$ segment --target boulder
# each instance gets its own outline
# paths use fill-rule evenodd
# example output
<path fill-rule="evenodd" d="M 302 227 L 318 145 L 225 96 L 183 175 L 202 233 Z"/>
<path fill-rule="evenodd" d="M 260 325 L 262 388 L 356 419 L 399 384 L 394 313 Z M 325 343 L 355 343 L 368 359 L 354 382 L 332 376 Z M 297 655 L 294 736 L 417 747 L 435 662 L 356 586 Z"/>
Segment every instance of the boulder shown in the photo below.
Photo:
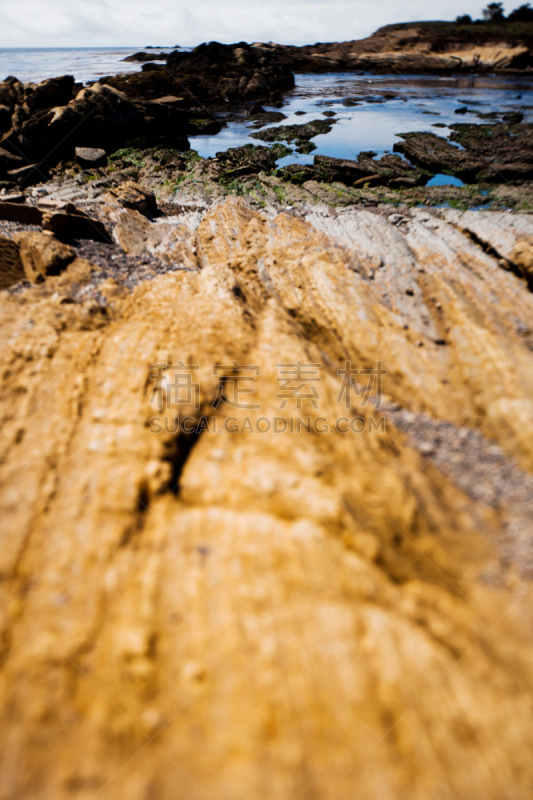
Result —
<path fill-rule="evenodd" d="M 75 150 L 75 155 L 77 163 L 84 168 L 99 167 L 107 165 L 107 155 L 105 150 L 96 148 L 77 147 Z"/>
<path fill-rule="evenodd" d="M 508 112 L 503 114 L 502 119 L 505 122 L 509 124 L 518 124 L 523 121 L 524 115 L 522 112 Z"/>
<path fill-rule="evenodd" d="M 74 98 L 75 88 L 75 77 L 66 75 L 61 77 L 48 79 L 43 81 L 38 84 L 28 84 L 24 86 L 24 99 L 23 106 L 29 115 L 41 111 L 52 108 L 66 105 Z"/>
<path fill-rule="evenodd" d="M 3 290 L 24 279 L 25 275 L 17 244 L 11 239 L 0 235 L 0 290 Z"/>
<path fill-rule="evenodd" d="M 157 212 L 157 202 L 154 192 L 131 181 L 124 183 L 116 189 L 111 189 L 109 193 L 105 196 L 105 200 L 112 205 L 117 205 L 123 208 L 129 208 L 147 216 L 154 216 Z"/>
<path fill-rule="evenodd" d="M 196 117 L 190 118 L 187 123 L 187 135 L 215 135 L 221 131 L 222 126 L 216 118 L 212 116 Z"/>
<path fill-rule="evenodd" d="M 17 78 L 10 76 L 0 83 L 0 105 L 4 105 L 12 109 L 18 104 L 23 102 L 24 94 L 24 86 Z"/>
<path fill-rule="evenodd" d="M 104 225 L 98 220 L 92 219 L 84 215 L 75 214 L 60 212 L 45 214 L 43 218 L 43 230 L 52 231 L 59 239 L 69 241 L 81 239 L 87 239 L 109 243 L 111 239 Z"/>
<path fill-rule="evenodd" d="M 80 91 L 75 98 L 66 105 L 35 113 L 28 120 L 18 116 L 13 129 L 0 140 L 0 146 L 13 153 L 23 152 L 32 160 L 53 163 L 73 158 L 76 146 L 83 147 L 87 145 L 110 152 L 117 150 L 130 140 L 144 136 L 160 138 L 179 149 L 188 149 L 188 141 L 185 132 L 186 119 L 182 112 L 170 106 L 150 104 L 135 104 L 120 92 L 110 86 L 97 84 Z"/>
<path fill-rule="evenodd" d="M 7 202 L 3 198 L 0 202 L 0 220 L 12 221 L 32 225 L 41 225 L 43 216 L 42 212 L 35 206 L 17 203 Z"/>
<path fill-rule="evenodd" d="M 165 144 L 179 150 L 189 150 L 189 142 L 187 136 L 188 130 L 188 114 L 172 104 L 156 103 L 149 102 L 145 103 L 137 102 L 136 106 L 143 116 L 142 135 L 148 139 L 151 144 Z M 214 133 L 218 133 L 221 128 L 218 122 Z"/>
<path fill-rule="evenodd" d="M 41 282 L 47 275 L 59 275 L 77 255 L 72 247 L 58 241 L 52 234 L 45 232 L 20 232 L 14 235 L 14 241 L 18 245 L 20 258 L 26 278 L 33 283 Z"/>
<path fill-rule="evenodd" d="M 517 265 L 523 276 L 531 286 L 533 283 L 533 239 L 527 240 L 518 240 L 512 252 L 512 260 Z"/>
<path fill-rule="evenodd" d="M 167 105 L 177 108 L 183 108 L 185 105 L 185 101 L 183 97 L 172 95 L 168 95 L 162 97 L 151 100 L 151 102 L 158 104 Z"/>
<path fill-rule="evenodd" d="M 247 115 L 249 117 L 253 120 L 255 125 L 261 127 L 265 125 L 281 122 L 288 117 L 281 112 L 271 111 L 267 111 L 260 105 L 254 105 L 250 110 Z"/>

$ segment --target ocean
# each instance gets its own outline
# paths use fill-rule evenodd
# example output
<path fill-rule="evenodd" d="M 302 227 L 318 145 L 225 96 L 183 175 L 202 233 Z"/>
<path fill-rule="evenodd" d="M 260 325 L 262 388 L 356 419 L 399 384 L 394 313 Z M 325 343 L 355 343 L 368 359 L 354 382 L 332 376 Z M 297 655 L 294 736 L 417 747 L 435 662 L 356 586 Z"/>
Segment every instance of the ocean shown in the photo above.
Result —
<path fill-rule="evenodd" d="M 0 80 L 13 75 L 23 82 L 37 82 L 46 78 L 69 74 L 74 76 L 80 82 L 94 81 L 101 77 L 114 74 L 140 71 L 141 67 L 140 63 L 123 62 L 124 58 L 139 51 L 139 48 L 103 48 L 0 48 Z M 156 52 L 171 52 L 171 49 L 159 48 Z"/>

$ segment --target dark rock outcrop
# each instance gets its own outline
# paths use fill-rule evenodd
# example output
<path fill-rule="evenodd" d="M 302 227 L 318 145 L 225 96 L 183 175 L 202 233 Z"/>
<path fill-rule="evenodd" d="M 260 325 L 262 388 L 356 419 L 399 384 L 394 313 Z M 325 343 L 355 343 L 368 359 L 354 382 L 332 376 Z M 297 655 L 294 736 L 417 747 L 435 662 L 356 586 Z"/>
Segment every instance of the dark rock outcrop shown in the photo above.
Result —
<path fill-rule="evenodd" d="M 41 173 L 45 164 L 54 164 L 74 157 L 76 147 L 99 148 L 107 152 L 113 152 L 130 140 L 139 137 L 146 137 L 154 144 L 165 143 L 180 149 L 187 149 L 189 145 L 185 131 L 187 123 L 187 116 L 175 107 L 161 103 L 132 102 L 123 94 L 112 87 L 97 83 L 81 91 L 65 105 L 37 111 L 29 117 L 24 106 L 18 106 L 15 112 L 13 128 L 0 140 L 0 148 L 16 155 L 22 154 L 30 161 L 39 164 Z M 45 103 L 44 97 L 51 97 L 48 91 L 39 102 Z M 36 173 L 34 183 L 41 179 Z M 62 85 L 60 79 L 55 85 Z"/>
<path fill-rule="evenodd" d="M 222 179 L 231 179 L 240 176 L 263 172 L 268 173 L 274 169 L 277 159 L 289 154 L 291 150 L 281 145 L 275 145 L 271 148 L 249 144 L 241 147 L 233 148 L 216 154 L 217 159 L 222 167 Z"/>
<path fill-rule="evenodd" d="M 293 164 L 279 170 L 278 175 L 283 178 L 293 183 L 301 184 L 309 180 L 316 180 L 320 182 L 338 182 L 350 186 L 388 186 L 392 188 L 405 188 L 425 185 L 431 176 L 429 172 L 413 167 L 398 156 L 388 154 L 378 161 L 374 160 L 374 153 L 361 153 L 356 161 L 335 158 L 327 156 L 315 156 L 313 166 Z"/>
<path fill-rule="evenodd" d="M 466 181 L 473 181 L 476 177 L 486 167 L 486 162 L 481 158 L 465 150 L 461 150 L 443 138 L 431 133 L 421 132 L 401 134 L 403 141 L 394 144 L 394 150 L 405 155 L 415 164 L 434 173 L 446 172 Z"/>
<path fill-rule="evenodd" d="M 304 153 L 308 153 L 316 149 L 316 145 L 310 140 L 318 135 L 329 133 L 333 125 L 338 120 L 329 118 L 325 119 L 313 120 L 307 123 L 300 125 L 283 125 L 267 128 L 256 133 L 251 134 L 252 138 L 260 139 L 264 141 L 273 142 L 285 141 L 290 142 L 295 142 L 297 146 L 297 152 Z"/>
<path fill-rule="evenodd" d="M 465 148 L 467 152 L 484 161 L 484 169 L 477 179 L 498 183 L 510 180 L 531 179 L 533 175 L 533 124 L 520 124 L 512 125 L 499 123 L 494 125 L 456 124 L 452 126 L 453 132 L 450 139 L 457 142 Z"/>
<path fill-rule="evenodd" d="M 394 145 L 394 150 L 404 154 L 411 161 L 422 168 L 437 173 L 441 172 L 453 175 L 468 182 L 483 182 L 500 183 L 510 180 L 530 179 L 533 175 L 533 125 L 523 124 L 512 126 L 502 123 L 492 125 L 458 124 L 452 125 L 453 132 L 449 141 L 430 133 L 417 132 L 401 134 L 403 141 Z M 453 144 L 454 140 L 465 149 L 461 150 Z"/>
<path fill-rule="evenodd" d="M 104 149 L 95 148 L 77 147 L 75 153 L 77 163 L 84 168 L 98 167 L 107 165 L 107 155 Z"/>
<path fill-rule="evenodd" d="M 135 74 L 116 76 L 103 79 L 106 83 L 119 89 L 129 96 L 149 100 L 168 94 L 186 95 L 189 99 L 190 104 L 246 101 L 266 99 L 279 92 L 294 88 L 294 76 L 275 51 L 264 52 L 246 43 L 227 45 L 211 42 L 197 47 L 191 52 L 174 52 L 168 56 L 166 67 Z"/>

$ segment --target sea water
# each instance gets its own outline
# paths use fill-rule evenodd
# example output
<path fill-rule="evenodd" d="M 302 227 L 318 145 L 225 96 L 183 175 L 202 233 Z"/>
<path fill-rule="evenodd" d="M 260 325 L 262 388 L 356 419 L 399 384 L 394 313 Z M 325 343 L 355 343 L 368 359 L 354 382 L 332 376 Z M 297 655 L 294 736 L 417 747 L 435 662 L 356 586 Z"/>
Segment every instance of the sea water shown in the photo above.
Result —
<path fill-rule="evenodd" d="M 447 138 L 452 133 L 450 126 L 459 122 L 492 122 L 478 117 L 476 113 L 522 111 L 525 122 L 533 122 L 533 83 L 529 77 L 513 75 L 457 75 L 443 76 L 354 73 L 330 73 L 326 74 L 296 74 L 296 87 L 283 95 L 283 105 L 280 109 L 264 106 L 267 110 L 281 110 L 287 117 L 281 125 L 301 124 L 322 117 L 324 111 L 334 111 L 336 121 L 330 133 L 317 136 L 312 140 L 318 149 L 307 155 L 294 153 L 278 161 L 279 166 L 294 163 L 309 164 L 317 154 L 354 160 L 361 151 L 373 151 L 380 157 L 392 151 L 395 143 L 401 141 L 399 134 L 414 131 L 428 131 Z M 12 74 L 24 82 L 41 80 L 70 73 L 80 82 L 96 81 L 102 76 L 139 71 L 142 64 L 122 60 L 139 48 L 14 48 L 0 50 L 0 79 Z M 246 115 L 249 105 L 227 111 L 220 107 L 210 111 L 225 125 L 217 136 L 190 136 L 191 147 L 204 157 L 213 157 L 218 152 L 246 144 L 262 145 L 266 144 L 250 135 L 257 129 Z M 433 179 L 434 184 L 458 182 L 440 174 Z M 456 114 L 456 110 L 467 106 L 467 114 Z M 171 51 L 159 48 L 155 53 Z"/>

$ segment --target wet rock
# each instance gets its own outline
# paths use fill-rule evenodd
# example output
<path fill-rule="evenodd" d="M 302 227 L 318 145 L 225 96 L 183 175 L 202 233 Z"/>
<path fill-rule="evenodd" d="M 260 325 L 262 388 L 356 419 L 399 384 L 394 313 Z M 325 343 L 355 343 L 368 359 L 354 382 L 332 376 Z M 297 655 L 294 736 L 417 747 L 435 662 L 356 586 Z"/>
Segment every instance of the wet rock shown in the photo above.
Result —
<path fill-rule="evenodd" d="M 320 180 L 324 179 L 324 173 L 310 165 L 291 164 L 277 170 L 276 175 L 286 181 L 297 185 L 301 185 L 310 180 Z"/>
<path fill-rule="evenodd" d="M 533 177 L 533 124 L 520 123 L 515 126 L 503 123 L 493 125 L 457 124 L 451 125 L 453 132 L 450 139 L 457 142 L 463 146 L 470 157 L 483 162 L 483 167 L 478 171 L 477 180 L 499 183 L 509 180 L 526 179 Z"/>
<path fill-rule="evenodd" d="M 162 65 L 150 62 L 143 64 L 141 69 L 143 73 L 147 72 L 158 71 L 164 71 L 165 69 Z"/>
<path fill-rule="evenodd" d="M 141 132 L 143 125 L 143 116 L 139 110 L 122 95 L 110 87 L 95 84 L 91 87 L 84 89 L 67 105 L 33 115 L 30 119 L 23 123 L 19 130 L 8 135 L 0 145 L 15 152 L 18 147 L 23 147 L 25 153 L 37 160 L 54 157 L 55 163 L 63 158 L 68 160 L 74 155 L 75 147 L 88 144 L 107 150 L 117 149 L 124 140 Z"/>
<path fill-rule="evenodd" d="M 149 62 L 155 60 L 162 60 L 166 61 L 168 57 L 168 53 L 162 53 L 164 52 L 157 53 L 151 52 L 149 53 L 142 51 L 127 57 L 121 60 L 124 62 L 135 62 L 144 63 Z"/>
<path fill-rule="evenodd" d="M 398 156 L 388 155 L 379 160 L 375 160 L 370 153 L 360 153 L 356 161 L 335 158 L 327 156 L 315 156 L 314 164 L 322 178 L 328 181 L 335 181 L 343 183 L 349 186 L 363 186 L 367 183 L 376 186 L 382 185 L 396 188 L 425 185 L 432 175 L 427 171 L 414 168 Z"/>
<path fill-rule="evenodd" d="M 20 258 L 26 278 L 33 283 L 40 282 L 50 275 L 59 275 L 76 256 L 76 251 L 71 247 L 59 241 L 51 234 L 44 232 L 21 232 L 15 234 L 14 241 L 18 245 Z"/>
<path fill-rule="evenodd" d="M 251 137 L 265 141 L 272 142 L 278 142 L 283 141 L 292 142 L 296 142 L 299 147 L 308 142 L 317 135 L 329 133 L 333 125 L 338 121 L 335 119 L 318 119 L 299 125 L 281 125 L 256 132 L 251 134 Z"/>
<path fill-rule="evenodd" d="M 303 154 L 308 154 L 312 152 L 317 149 L 316 143 L 309 141 L 305 141 L 300 143 L 296 149 L 297 152 Z"/>
<path fill-rule="evenodd" d="M 215 135 L 222 130 L 222 125 L 214 116 L 208 115 L 203 117 L 194 115 L 196 116 L 188 118 L 186 130 L 188 135 Z"/>
<path fill-rule="evenodd" d="M 248 116 L 253 120 L 255 124 L 260 126 L 278 123 L 287 118 L 286 115 L 281 112 L 267 111 L 260 105 L 256 105 L 248 112 Z"/>
<path fill-rule="evenodd" d="M 454 113 L 456 114 L 463 115 L 467 113 L 468 112 L 468 108 L 465 106 L 463 107 L 457 108 Z"/>
<path fill-rule="evenodd" d="M 502 119 L 505 122 L 512 125 L 518 124 L 523 121 L 524 116 L 522 112 L 509 112 L 503 114 Z"/>
<path fill-rule="evenodd" d="M 187 136 L 188 130 L 188 116 L 183 110 L 172 104 L 156 103 L 142 103 L 138 102 L 134 104 L 144 117 L 137 137 L 146 139 L 152 145 L 166 145 L 171 146 L 178 150 L 186 150 L 190 147 Z M 216 133 L 220 130 L 220 126 L 214 129 Z M 129 136 L 130 140 L 136 136 Z"/>
<path fill-rule="evenodd" d="M 230 179 L 237 177 L 241 175 L 253 174 L 261 172 L 269 172 L 274 169 L 277 160 L 287 155 L 292 151 L 284 146 L 277 145 L 271 148 L 249 144 L 236 148 L 231 148 L 225 152 L 221 152 L 216 154 L 218 160 L 222 167 L 224 173 L 223 178 Z"/>
<path fill-rule="evenodd" d="M 75 157 L 78 164 L 84 168 L 95 168 L 107 165 L 107 155 L 104 149 L 93 148 L 77 147 L 75 150 Z"/>
<path fill-rule="evenodd" d="M 431 133 L 417 133 L 399 134 L 403 141 L 394 144 L 394 151 L 402 153 L 411 161 L 420 167 L 430 171 L 435 174 L 445 172 L 467 181 L 474 180 L 487 166 L 486 160 L 481 156 L 459 149 L 446 140 Z"/>

